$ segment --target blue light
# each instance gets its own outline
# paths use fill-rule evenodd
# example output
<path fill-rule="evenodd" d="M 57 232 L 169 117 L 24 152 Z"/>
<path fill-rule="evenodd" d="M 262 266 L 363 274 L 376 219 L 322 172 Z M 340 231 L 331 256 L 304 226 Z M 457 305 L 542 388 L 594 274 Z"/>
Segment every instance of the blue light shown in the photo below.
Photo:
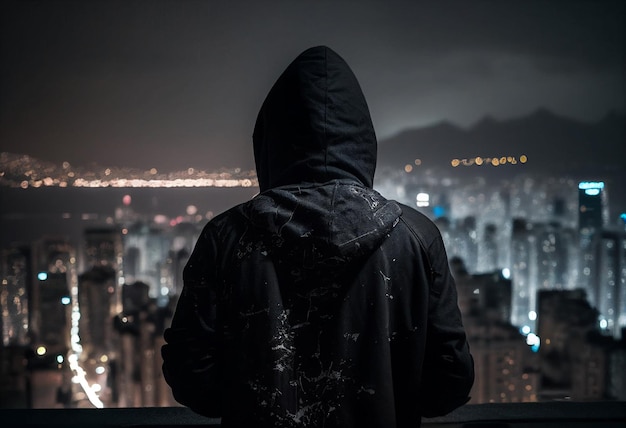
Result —
<path fill-rule="evenodd" d="M 49 275 L 45 272 L 41 272 L 39 273 L 38 273 L 37 277 L 40 281 L 44 281 L 47 280 L 48 276 Z"/>
<path fill-rule="evenodd" d="M 65 296 L 61 298 L 61 302 L 63 305 L 67 305 L 70 304 L 71 300 L 70 297 Z"/>
<path fill-rule="evenodd" d="M 527 337 L 527 343 L 530 347 L 533 353 L 534 352 L 538 352 L 540 345 L 541 340 L 540 339 L 537 335 L 533 333 L 529 333 Z"/>
<path fill-rule="evenodd" d="M 603 189 L 604 187 L 604 182 L 580 182 L 578 187 L 582 190 L 591 189 Z"/>
<path fill-rule="evenodd" d="M 586 195 L 595 196 L 600 194 L 600 189 L 596 188 L 588 188 L 590 189 L 585 189 L 585 193 Z"/>
<path fill-rule="evenodd" d="M 433 207 L 433 213 L 436 218 L 439 218 L 445 216 L 445 209 L 443 206 L 437 205 Z"/>

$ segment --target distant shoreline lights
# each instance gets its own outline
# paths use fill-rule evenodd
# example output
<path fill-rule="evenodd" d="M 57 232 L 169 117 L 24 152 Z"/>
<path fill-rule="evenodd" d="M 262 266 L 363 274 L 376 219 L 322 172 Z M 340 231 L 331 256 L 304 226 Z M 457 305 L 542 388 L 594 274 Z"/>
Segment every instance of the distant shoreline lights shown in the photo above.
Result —
<path fill-rule="evenodd" d="M 10 186 L 24 189 L 31 188 L 49 187 L 110 188 L 183 188 L 206 187 L 222 187 L 226 188 L 241 187 L 245 188 L 254 187 L 258 187 L 258 180 L 248 178 L 240 179 L 213 179 L 209 178 L 195 179 L 117 179 L 106 180 L 94 179 L 91 180 L 78 178 L 71 182 L 51 178 L 40 180 L 24 180 L 20 182 L 18 186 Z"/>
<path fill-rule="evenodd" d="M 103 167 L 96 165 L 88 167 L 74 167 L 67 161 L 57 164 L 40 160 L 29 156 L 0 152 L 0 187 L 23 188 L 21 189 L 46 187 L 79 188 L 189 188 L 210 187 L 231 188 L 240 187 L 245 188 L 258 187 L 258 180 L 254 170 L 243 170 L 239 168 L 225 168 L 215 171 L 200 170 L 192 167 L 179 171 L 161 173 L 154 167 L 145 170 L 123 167 Z"/>

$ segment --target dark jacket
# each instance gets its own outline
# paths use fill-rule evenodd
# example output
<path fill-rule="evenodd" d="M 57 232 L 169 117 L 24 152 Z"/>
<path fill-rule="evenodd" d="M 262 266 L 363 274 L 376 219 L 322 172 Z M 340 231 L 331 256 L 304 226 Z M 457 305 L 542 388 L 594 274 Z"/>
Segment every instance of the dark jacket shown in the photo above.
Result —
<path fill-rule="evenodd" d="M 261 108 L 254 131 L 254 151 L 261 194 L 211 220 L 205 227 L 184 271 L 184 286 L 171 327 L 165 333 L 163 372 L 177 400 L 200 414 L 222 418 L 223 426 L 260 427 L 418 427 L 422 416 L 442 415 L 467 402 L 473 379 L 473 365 L 457 304 L 456 291 L 439 231 L 431 221 L 413 209 L 384 198 L 372 188 L 376 159 L 376 139 L 366 102 L 354 74 L 337 54 L 325 47 L 315 47 L 298 56 L 275 83 Z"/>

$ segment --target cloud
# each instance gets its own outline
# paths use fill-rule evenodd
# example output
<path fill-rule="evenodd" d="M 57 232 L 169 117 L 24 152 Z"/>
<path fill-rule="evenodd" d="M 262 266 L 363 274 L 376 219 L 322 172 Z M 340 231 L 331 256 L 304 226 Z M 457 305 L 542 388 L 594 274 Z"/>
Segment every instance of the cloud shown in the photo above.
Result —
<path fill-rule="evenodd" d="M 535 0 L 347 1 L 291 2 L 165 0 L 22 1 L 0 2 L 0 93 L 0 131 L 7 148 L 26 148 L 60 156 L 120 158 L 120 153 L 129 153 L 135 162 L 205 162 L 215 167 L 222 163 L 250 162 L 249 147 L 252 125 L 263 98 L 285 66 L 306 47 L 326 43 L 347 59 L 364 88 L 379 135 L 385 136 L 405 128 L 445 119 L 466 125 L 488 113 L 496 117 L 517 114 L 545 105 L 561 113 L 594 119 L 610 108 L 622 108 L 624 54 L 624 5 L 623 1 Z M 176 141 L 179 154 L 170 145 Z"/>

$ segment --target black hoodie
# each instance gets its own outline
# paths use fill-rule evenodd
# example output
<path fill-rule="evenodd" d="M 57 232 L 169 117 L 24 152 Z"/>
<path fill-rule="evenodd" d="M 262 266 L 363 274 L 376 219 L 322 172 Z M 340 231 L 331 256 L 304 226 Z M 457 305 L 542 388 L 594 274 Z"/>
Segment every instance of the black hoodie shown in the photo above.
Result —
<path fill-rule="evenodd" d="M 367 427 L 419 426 L 421 416 L 442 415 L 466 402 L 473 382 L 473 365 L 456 301 L 456 291 L 438 229 L 419 212 L 386 199 L 372 189 L 376 158 L 376 139 L 365 98 L 352 71 L 340 56 L 325 46 L 304 51 L 287 68 L 270 91 L 260 111 L 254 131 L 254 150 L 261 193 L 250 201 L 230 209 L 207 224 L 184 271 L 184 286 L 163 351 L 165 377 L 178 401 L 201 414 L 222 418 L 222 426 L 291 427 Z"/>

